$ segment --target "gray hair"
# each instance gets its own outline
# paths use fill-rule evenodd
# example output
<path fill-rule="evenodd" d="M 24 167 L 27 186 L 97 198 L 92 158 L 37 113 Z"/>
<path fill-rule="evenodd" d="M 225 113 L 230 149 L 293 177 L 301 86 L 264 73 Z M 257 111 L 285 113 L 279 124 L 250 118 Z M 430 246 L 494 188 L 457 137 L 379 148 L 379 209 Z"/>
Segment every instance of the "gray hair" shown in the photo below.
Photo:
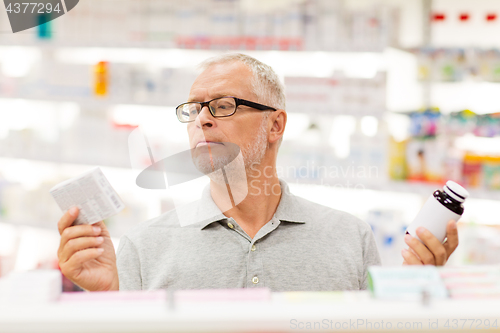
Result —
<path fill-rule="evenodd" d="M 252 82 L 253 91 L 257 98 L 259 103 L 264 104 L 279 109 L 285 109 L 286 100 L 285 95 L 285 89 L 278 76 L 270 66 L 250 56 L 239 53 L 226 53 L 210 58 L 202 62 L 199 66 L 200 70 L 205 70 L 214 65 L 236 62 L 239 61 L 247 65 L 253 74 L 254 78 Z M 270 112 L 265 112 L 264 118 L 269 117 Z M 281 137 L 278 144 L 279 147 L 283 138 Z"/>
<path fill-rule="evenodd" d="M 271 67 L 252 57 L 241 53 L 229 53 L 227 54 L 222 54 L 208 59 L 202 62 L 199 66 L 201 70 L 205 70 L 213 65 L 229 63 L 239 61 L 248 66 L 254 76 L 252 84 L 253 91 L 259 100 L 260 103 L 279 109 L 285 109 L 285 89 L 278 76 Z"/>

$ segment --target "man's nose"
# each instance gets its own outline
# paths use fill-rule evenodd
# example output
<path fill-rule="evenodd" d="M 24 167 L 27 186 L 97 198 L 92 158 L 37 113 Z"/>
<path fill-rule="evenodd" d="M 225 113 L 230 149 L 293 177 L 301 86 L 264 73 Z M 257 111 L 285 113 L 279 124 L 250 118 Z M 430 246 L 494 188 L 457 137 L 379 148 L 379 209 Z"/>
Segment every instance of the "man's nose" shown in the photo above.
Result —
<path fill-rule="evenodd" d="M 196 126 L 202 128 L 207 127 L 211 127 L 215 125 L 215 119 L 210 112 L 208 106 L 204 106 L 199 113 L 195 120 L 195 122 Z"/>

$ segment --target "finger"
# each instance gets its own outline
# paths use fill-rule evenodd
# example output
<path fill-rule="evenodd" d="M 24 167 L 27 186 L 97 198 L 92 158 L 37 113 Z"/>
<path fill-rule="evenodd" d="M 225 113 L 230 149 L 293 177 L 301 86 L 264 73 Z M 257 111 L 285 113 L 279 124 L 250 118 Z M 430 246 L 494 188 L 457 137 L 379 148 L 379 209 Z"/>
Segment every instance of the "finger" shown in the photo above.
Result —
<path fill-rule="evenodd" d="M 439 265 L 445 265 L 447 258 L 447 253 L 445 248 L 441 241 L 438 240 L 430 231 L 423 227 L 419 227 L 416 231 L 418 236 L 426 246 L 431 253 L 434 259 L 434 263 L 432 264 Z"/>
<path fill-rule="evenodd" d="M 423 264 L 431 265 L 435 265 L 435 260 L 434 256 L 425 245 L 416 238 L 412 237 L 411 235 L 407 234 L 405 237 L 405 242 L 417 255 L 420 259 Z"/>
<path fill-rule="evenodd" d="M 70 259 L 72 255 L 79 251 L 89 248 L 95 248 L 99 246 L 99 245 L 103 243 L 103 237 L 80 237 L 78 238 L 70 239 L 63 248 L 59 257 L 59 262 L 64 263 Z"/>
<path fill-rule="evenodd" d="M 97 226 L 89 225 L 80 225 L 76 226 L 69 227 L 64 230 L 61 235 L 60 246 L 59 245 L 58 255 L 60 255 L 66 244 L 70 239 L 81 237 L 99 236 L 101 232 L 101 228 Z"/>
<path fill-rule="evenodd" d="M 79 209 L 76 207 L 72 207 L 72 208 L 65 212 L 61 218 L 58 222 L 58 230 L 60 234 L 61 235 L 66 228 L 72 225 L 72 224 L 77 217 L 79 213 Z"/>
<path fill-rule="evenodd" d="M 401 253 L 404 259 L 404 261 L 403 265 L 423 265 L 423 263 L 412 253 L 408 250 L 407 249 L 403 249 Z"/>
<path fill-rule="evenodd" d="M 64 275 L 73 277 L 73 272 L 81 267 L 83 263 L 97 258 L 103 253 L 104 249 L 102 248 L 91 248 L 85 249 L 77 252 L 67 261 L 61 265 L 61 270 Z"/>
<path fill-rule="evenodd" d="M 445 243 L 443 244 L 445 248 L 447 255 L 447 259 L 448 259 L 458 246 L 459 243 L 457 226 L 456 222 L 454 220 L 450 220 L 448 223 L 447 228 L 447 239 Z"/>
<path fill-rule="evenodd" d="M 106 237 L 110 237 L 109 231 L 107 230 L 106 226 L 103 221 L 100 221 L 91 225 L 95 227 L 101 228 L 101 232 L 100 235 Z"/>
<path fill-rule="evenodd" d="M 415 251 L 411 248 L 407 249 L 412 253 L 421 261 L 422 261 L 422 260 Z"/>

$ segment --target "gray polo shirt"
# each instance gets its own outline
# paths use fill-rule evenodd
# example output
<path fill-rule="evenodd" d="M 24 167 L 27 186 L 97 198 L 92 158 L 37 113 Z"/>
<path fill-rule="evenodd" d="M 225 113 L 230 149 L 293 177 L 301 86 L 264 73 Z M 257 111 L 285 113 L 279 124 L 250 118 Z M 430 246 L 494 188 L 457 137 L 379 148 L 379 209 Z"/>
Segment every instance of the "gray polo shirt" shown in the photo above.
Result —
<path fill-rule="evenodd" d="M 117 263 L 121 290 L 160 289 L 242 288 L 267 287 L 274 291 L 358 290 L 367 288 L 367 266 L 381 264 L 372 232 L 368 224 L 350 214 L 314 203 L 290 193 L 288 185 L 281 179 L 282 196 L 272 219 L 260 229 L 252 240 L 234 219 L 225 217 L 211 198 L 209 184 L 203 191 L 202 197 L 192 209 L 199 222 L 181 227 L 175 211 L 170 211 L 138 225 L 122 236 L 117 253 Z"/>

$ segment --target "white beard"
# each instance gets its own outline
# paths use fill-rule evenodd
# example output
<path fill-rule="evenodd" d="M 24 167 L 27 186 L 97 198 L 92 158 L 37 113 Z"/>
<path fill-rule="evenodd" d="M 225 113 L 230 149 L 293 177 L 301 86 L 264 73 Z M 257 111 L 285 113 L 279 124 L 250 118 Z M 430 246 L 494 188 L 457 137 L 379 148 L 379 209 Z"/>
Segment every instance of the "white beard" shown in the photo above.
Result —
<path fill-rule="evenodd" d="M 220 156 L 214 157 L 210 160 L 206 158 L 195 158 L 193 161 L 197 169 L 208 176 L 213 181 L 220 184 L 235 184 L 243 182 L 247 183 L 246 175 L 253 164 L 260 164 L 268 148 L 268 137 L 266 127 L 267 116 L 263 114 L 263 119 L 259 131 L 256 136 L 256 140 L 240 148 L 240 154 L 233 161 L 229 162 L 229 156 Z M 224 167 L 225 177 L 222 171 L 222 167 Z"/>
<path fill-rule="evenodd" d="M 256 164 L 260 164 L 267 150 L 268 146 L 268 137 L 266 127 L 266 122 L 267 118 L 265 115 L 258 133 L 257 132 L 256 140 L 252 143 L 247 144 L 246 146 L 242 148 L 242 153 L 243 153 L 245 169 L 248 170 L 252 165 Z"/>

